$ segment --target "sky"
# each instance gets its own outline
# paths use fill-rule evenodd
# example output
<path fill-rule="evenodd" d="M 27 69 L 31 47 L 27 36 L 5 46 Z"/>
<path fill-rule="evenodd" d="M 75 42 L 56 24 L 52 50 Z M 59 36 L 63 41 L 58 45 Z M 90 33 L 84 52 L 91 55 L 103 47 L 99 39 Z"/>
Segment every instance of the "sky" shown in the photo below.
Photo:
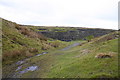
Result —
<path fill-rule="evenodd" d="M 0 0 L 0 17 L 17 23 L 27 25 L 45 26 L 63 26 L 80 27 L 96 28 L 113 29 L 118 29 L 118 1 L 120 0 Z"/>

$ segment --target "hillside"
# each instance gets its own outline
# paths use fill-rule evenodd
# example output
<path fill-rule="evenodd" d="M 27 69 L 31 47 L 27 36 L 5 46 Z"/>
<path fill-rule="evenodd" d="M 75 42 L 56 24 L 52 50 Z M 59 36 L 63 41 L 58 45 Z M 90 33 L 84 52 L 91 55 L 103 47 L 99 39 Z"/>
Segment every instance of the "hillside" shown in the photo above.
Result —
<path fill-rule="evenodd" d="M 55 78 L 59 77 L 60 78 L 117 78 L 118 76 L 118 37 L 115 36 L 119 36 L 118 35 L 117 31 L 116 33 L 112 33 L 107 35 L 102 36 L 98 38 L 93 39 L 92 41 L 79 46 L 77 46 L 68 50 L 66 50 L 59 53 L 63 53 L 62 54 L 58 56 L 56 56 L 55 61 L 53 65 L 54 66 L 51 66 L 49 73 L 45 73 L 47 74 L 46 77 Z M 111 55 L 113 56 L 110 58 L 95 58 L 97 57 L 95 56 L 100 54 Z M 53 55 L 60 52 L 56 52 L 52 54 Z"/>
<path fill-rule="evenodd" d="M 39 53 L 43 52 L 47 50 L 52 49 L 59 47 L 61 47 L 61 44 L 63 44 L 59 41 L 58 40 L 54 41 L 49 41 L 48 38 L 41 34 L 39 34 L 35 32 L 28 27 L 19 26 L 19 25 L 13 22 L 5 20 L 6 19 L 2 19 L 2 35 L 3 47 L 2 51 L 3 49 L 3 64 L 6 63 L 4 64 L 8 64 L 18 60 L 23 59 L 27 57 L 30 57 Z"/>
<path fill-rule="evenodd" d="M 118 78 L 118 40 L 120 32 L 113 30 L 105 30 L 102 32 L 102 28 L 97 34 L 101 32 L 102 34 L 102 35 L 95 36 L 93 33 L 96 29 L 92 29 L 93 30 L 91 33 L 91 29 L 88 29 L 84 29 L 88 31 L 85 31 L 87 34 L 89 30 L 90 30 L 91 35 L 93 35 L 94 37 L 88 39 L 89 34 L 83 37 L 87 40 L 80 40 L 83 38 L 76 38 L 71 41 L 67 42 L 62 40 L 63 41 L 59 41 L 62 39 L 57 40 L 58 38 L 55 39 L 45 35 L 38 31 L 41 31 L 46 30 L 41 28 L 45 28 L 48 32 L 48 30 L 53 32 L 52 34 L 53 34 L 55 29 L 61 30 L 60 29 L 68 31 L 73 30 L 77 31 L 75 30 L 79 28 L 71 28 L 43 27 L 20 25 L 13 22 L 2 19 L 2 29 L 3 51 L 2 56 L 3 54 L 3 73 L 2 77 L 5 78 Z"/>

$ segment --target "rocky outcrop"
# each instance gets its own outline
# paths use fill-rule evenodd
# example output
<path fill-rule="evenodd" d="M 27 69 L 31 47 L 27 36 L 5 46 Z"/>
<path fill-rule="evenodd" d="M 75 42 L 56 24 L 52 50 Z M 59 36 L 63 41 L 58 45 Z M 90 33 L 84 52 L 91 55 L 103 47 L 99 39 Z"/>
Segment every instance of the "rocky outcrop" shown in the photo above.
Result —
<path fill-rule="evenodd" d="M 106 29 L 92 29 L 82 28 L 84 29 L 80 28 L 81 29 L 77 28 L 73 30 L 62 31 L 64 32 L 60 31 L 57 31 L 53 29 L 52 31 L 39 31 L 39 33 L 41 33 L 45 36 L 51 38 L 60 40 L 65 41 L 78 40 L 82 39 L 86 39 L 87 36 L 93 35 L 94 37 L 98 37 L 112 32 L 116 30 Z"/>

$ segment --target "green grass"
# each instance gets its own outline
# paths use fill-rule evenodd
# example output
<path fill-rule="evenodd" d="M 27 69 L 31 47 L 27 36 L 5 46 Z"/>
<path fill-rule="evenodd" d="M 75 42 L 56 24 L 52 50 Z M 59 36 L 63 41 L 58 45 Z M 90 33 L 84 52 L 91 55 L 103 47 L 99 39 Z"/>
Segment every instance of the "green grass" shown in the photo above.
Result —
<path fill-rule="evenodd" d="M 89 42 L 84 41 L 80 40 L 68 42 L 58 41 L 60 40 L 54 40 L 50 39 L 44 40 L 43 36 L 40 38 L 37 37 L 37 34 L 35 34 L 36 37 L 27 34 L 37 30 L 40 27 L 36 27 L 28 26 L 26 28 L 28 32 L 26 33 L 27 35 L 21 33 L 16 27 L 20 26 L 16 24 L 8 21 L 4 21 L 3 24 L 3 39 L 2 37 L 3 43 L 3 55 L 6 55 L 5 60 L 3 63 L 3 77 L 12 77 L 11 73 L 15 73 L 18 71 L 14 71 L 17 69 L 18 65 L 14 64 L 18 61 L 25 58 L 28 58 L 28 59 L 25 64 L 21 65 L 23 66 L 21 70 L 21 71 L 30 66 L 35 65 L 39 67 L 39 69 L 35 71 L 26 73 L 21 76 L 23 78 L 97 78 L 106 77 L 111 78 L 118 77 L 118 39 L 114 39 L 115 36 L 113 36 L 118 34 L 116 32 L 96 38 L 93 39 Z M 109 53 L 113 54 L 113 57 L 111 58 L 95 58 L 96 55 L 102 53 L 104 53 L 109 54 Z M 70 49 L 61 51 L 62 48 L 75 43 L 85 43 L 85 44 L 70 48 Z M 48 27 L 46 28 L 50 31 L 56 30 L 55 29 L 60 31 L 60 29 L 64 31 L 66 28 L 62 28 L 55 27 L 55 28 Z M 35 56 L 33 55 L 41 53 L 43 52 L 48 52 L 48 54 L 43 55 L 39 56 Z M 74 29 L 76 28 L 67 28 L 69 31 L 71 29 L 75 30 Z M 28 57 L 32 55 L 33 57 L 29 58 Z M 21 52 L 21 54 L 23 55 L 19 56 Z M 30 31 L 29 33 L 29 29 L 31 29 Z M 33 50 L 33 51 L 30 50 L 34 49 Z"/>
<path fill-rule="evenodd" d="M 108 52 L 107 48 L 108 49 L 110 49 L 109 46 L 116 46 L 118 45 L 113 43 L 115 43 L 116 40 L 116 42 L 117 44 L 117 40 L 116 39 L 114 42 L 114 40 L 112 41 L 108 44 L 106 44 L 106 49 L 103 50 L 105 51 L 99 51 L 95 50 L 97 51 L 92 50 L 89 48 L 86 49 L 90 49 L 91 52 L 87 54 L 81 55 L 83 54 L 79 52 L 81 51 L 80 47 L 77 47 L 71 50 L 67 51 L 64 52 L 64 55 L 60 56 L 58 56 L 56 61 L 57 65 L 54 66 L 48 74 L 49 77 L 54 78 L 52 77 L 59 78 L 57 77 L 64 78 L 62 77 L 67 78 L 89 78 L 93 76 L 94 75 L 102 73 L 112 75 L 110 76 L 117 77 L 118 75 L 118 69 L 117 65 L 118 67 L 118 62 L 117 53 L 114 53 L 117 55 L 115 56 L 111 59 L 112 58 L 108 59 L 97 59 L 96 60 L 95 55 L 101 52 Z M 110 52 L 117 52 L 117 47 L 115 51 L 115 49 L 111 49 Z M 96 49 L 95 45 L 94 47 L 91 47 L 95 49 Z"/>
<path fill-rule="evenodd" d="M 100 77 L 107 78 L 111 78 L 118 77 L 118 43 L 118 39 L 114 39 L 106 41 L 102 41 L 97 44 L 96 43 L 96 38 L 95 40 L 93 39 L 92 41 L 82 45 L 83 46 L 77 46 L 64 51 L 60 51 L 61 48 L 54 49 L 50 50 L 47 51 L 50 53 L 43 55 L 30 58 L 27 62 L 27 64 L 23 64 L 23 66 L 22 70 L 23 70 L 28 67 L 32 65 L 36 65 L 40 68 L 37 71 L 29 72 L 22 75 L 23 78 L 59 78 L 102 78 Z M 96 55 L 100 53 L 109 53 L 109 52 L 113 54 L 114 56 L 111 58 L 104 58 L 98 59 L 100 58 L 95 58 Z M 68 45 L 72 44 L 76 42 L 85 42 L 83 41 L 75 41 L 71 42 L 67 42 L 66 44 Z M 18 68 L 17 67 L 14 66 L 14 69 Z M 7 69 L 8 73 L 5 74 L 9 74 L 9 69 L 8 71 Z M 101 37 L 97 39 L 101 39 Z M 105 38 L 103 37 L 102 37 L 103 39 Z M 5 66 L 4 68 L 6 68 Z"/>
<path fill-rule="evenodd" d="M 3 30 L 2 28 L 3 34 L 2 32 L 3 39 L 2 37 L 3 45 L 3 65 L 10 64 L 17 61 L 21 59 L 23 59 L 27 57 L 34 56 L 36 54 L 46 51 L 50 49 L 58 48 L 66 46 L 68 44 L 64 44 L 66 43 L 61 41 L 56 40 L 54 41 L 50 41 L 41 34 L 38 34 L 32 30 L 31 31 L 29 27 L 21 26 L 20 26 L 17 24 L 3 19 L 2 22 L 3 22 L 2 25 Z M 30 51 L 31 49 L 35 49 L 39 51 L 37 52 L 33 52 L 31 53 Z M 24 33 L 24 34 L 22 33 L 23 31 Z"/>
<path fill-rule="evenodd" d="M 87 43 L 82 46 L 78 46 L 65 51 L 56 50 L 52 51 L 49 51 L 49 54 L 44 55 L 37 57 L 35 57 L 31 58 L 26 66 L 31 66 L 29 65 L 34 64 L 40 67 L 40 69 L 36 71 L 26 73 L 21 77 L 28 77 L 45 78 L 95 78 L 104 77 L 106 78 L 113 77 L 111 78 L 118 77 L 118 59 L 117 52 L 118 52 L 117 48 L 118 44 L 117 43 L 118 39 L 114 39 L 112 40 L 106 41 L 106 44 L 103 45 L 104 42 L 100 43 L 97 45 L 93 43 Z M 107 53 L 109 52 L 113 52 L 114 56 L 111 58 L 105 58 L 101 59 L 95 58 L 95 55 L 101 53 Z M 84 52 L 85 50 L 89 50 L 89 52 Z M 100 50 L 97 49 L 101 48 L 100 49 Z M 33 73 L 34 75 L 34 76 L 32 75 Z M 113 47 L 114 45 L 114 49 Z M 106 47 L 103 47 L 104 46 Z"/>

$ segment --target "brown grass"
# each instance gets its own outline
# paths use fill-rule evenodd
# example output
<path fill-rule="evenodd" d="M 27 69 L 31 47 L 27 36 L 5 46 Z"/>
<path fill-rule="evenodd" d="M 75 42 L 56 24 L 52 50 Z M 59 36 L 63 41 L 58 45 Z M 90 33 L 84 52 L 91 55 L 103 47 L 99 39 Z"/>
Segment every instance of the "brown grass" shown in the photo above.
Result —
<path fill-rule="evenodd" d="M 29 51 L 30 53 L 34 53 L 38 52 L 38 49 L 34 48 L 30 48 Z"/>
<path fill-rule="evenodd" d="M 30 57 L 34 55 L 28 51 L 26 51 L 25 55 L 26 57 Z"/>
<path fill-rule="evenodd" d="M 96 55 L 95 58 L 109 58 L 113 57 L 113 53 L 100 53 Z"/>
<path fill-rule="evenodd" d="M 49 44 L 54 47 L 55 47 L 55 48 L 60 46 L 60 43 L 58 42 L 53 42 Z"/>
<path fill-rule="evenodd" d="M 25 51 L 24 53 L 24 50 L 13 50 L 15 51 L 11 51 L 3 52 L 3 60 L 7 60 L 9 58 L 16 58 L 22 55 L 24 55 Z"/>
<path fill-rule="evenodd" d="M 47 50 L 51 48 L 51 46 L 46 44 L 42 44 L 41 50 L 42 49 L 43 50 Z"/>
<path fill-rule="evenodd" d="M 15 27 L 17 30 L 21 30 L 21 27 L 17 24 L 15 24 Z"/>
<path fill-rule="evenodd" d="M 3 61 L 7 60 L 8 59 L 14 59 L 22 57 L 26 57 L 24 56 L 29 57 L 33 56 L 33 54 L 31 52 L 37 52 L 37 49 L 32 49 L 31 51 L 30 53 L 29 49 L 19 49 L 21 50 L 16 50 L 3 52 Z"/>
<path fill-rule="evenodd" d="M 32 38 L 39 38 L 39 39 L 47 41 L 47 38 L 41 34 L 39 33 L 37 33 L 28 28 L 28 27 L 16 25 L 15 28 L 21 32 L 21 34 L 25 35 Z"/>

